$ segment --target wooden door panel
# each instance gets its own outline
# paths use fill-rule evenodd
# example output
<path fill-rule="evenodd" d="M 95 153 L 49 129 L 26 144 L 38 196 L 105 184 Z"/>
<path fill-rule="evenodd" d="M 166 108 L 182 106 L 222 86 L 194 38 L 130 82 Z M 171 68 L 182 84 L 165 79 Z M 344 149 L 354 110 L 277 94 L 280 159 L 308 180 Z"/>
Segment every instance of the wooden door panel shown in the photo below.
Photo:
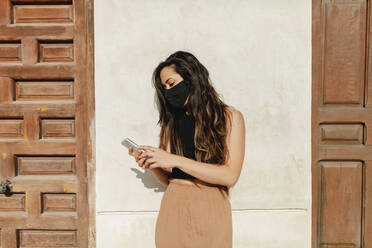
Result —
<path fill-rule="evenodd" d="M 94 202 L 88 202 L 94 195 L 92 182 L 94 174 L 90 169 L 92 165 L 92 113 L 94 113 L 94 92 L 92 72 L 87 70 L 93 70 L 92 33 L 92 1 L 44 0 L 0 0 L 0 180 L 10 179 L 13 186 L 11 195 L 0 194 L 0 247 L 12 248 L 23 247 L 94 247 Z"/>
<path fill-rule="evenodd" d="M 319 164 L 320 171 L 319 172 L 321 180 L 320 183 L 320 220 L 320 244 L 327 244 L 338 243 L 341 244 L 353 244 L 357 247 L 360 247 L 361 229 L 362 191 L 362 163 L 359 161 L 321 161 Z"/>
<path fill-rule="evenodd" d="M 313 0 L 312 13 L 312 116 L 312 247 L 316 248 L 320 247 L 324 248 L 357 247 L 372 248 L 372 169 L 372 96 L 370 74 L 370 24 L 371 2 L 366 0 Z"/>
<path fill-rule="evenodd" d="M 323 35 L 324 49 L 323 55 L 324 61 L 323 70 L 323 91 L 321 95 L 321 101 L 322 105 L 344 105 L 363 106 L 364 94 L 365 51 L 366 19 L 366 7 L 367 5 L 365 0 L 351 0 L 347 1 L 343 0 L 324 0 L 322 6 L 323 25 L 321 31 Z"/>

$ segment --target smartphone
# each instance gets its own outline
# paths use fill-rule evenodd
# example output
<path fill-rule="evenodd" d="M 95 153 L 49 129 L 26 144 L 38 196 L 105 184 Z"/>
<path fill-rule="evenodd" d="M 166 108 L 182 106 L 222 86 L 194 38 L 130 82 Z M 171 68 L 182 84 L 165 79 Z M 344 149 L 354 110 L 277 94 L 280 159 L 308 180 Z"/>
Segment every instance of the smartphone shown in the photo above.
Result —
<path fill-rule="evenodd" d="M 125 138 L 121 143 L 121 144 L 129 149 L 129 147 L 132 147 L 134 152 L 137 152 L 139 146 L 133 141 L 131 139 L 127 138 Z M 144 151 L 142 148 L 141 151 Z"/>

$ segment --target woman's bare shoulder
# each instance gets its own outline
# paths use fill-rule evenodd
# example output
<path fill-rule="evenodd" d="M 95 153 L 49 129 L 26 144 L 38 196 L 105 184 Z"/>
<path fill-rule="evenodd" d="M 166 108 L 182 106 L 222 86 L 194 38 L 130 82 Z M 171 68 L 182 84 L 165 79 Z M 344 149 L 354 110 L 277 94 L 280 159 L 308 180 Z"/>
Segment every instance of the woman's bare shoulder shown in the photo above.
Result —
<path fill-rule="evenodd" d="M 239 110 L 235 107 L 230 105 L 230 106 L 227 107 L 227 111 L 229 115 L 232 118 L 230 119 L 237 118 L 242 118 L 243 116 L 240 110 Z"/>

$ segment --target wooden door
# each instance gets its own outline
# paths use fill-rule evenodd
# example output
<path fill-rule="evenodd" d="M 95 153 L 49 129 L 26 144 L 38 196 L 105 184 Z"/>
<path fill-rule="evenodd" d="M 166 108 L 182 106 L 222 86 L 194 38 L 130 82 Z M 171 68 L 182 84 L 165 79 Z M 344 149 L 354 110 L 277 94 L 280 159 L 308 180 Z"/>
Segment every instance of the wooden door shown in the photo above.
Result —
<path fill-rule="evenodd" d="M 312 13 L 312 124 L 312 247 L 333 248 L 346 248 L 357 247 L 372 248 L 372 84 L 372 69 L 371 42 L 370 36 L 371 30 L 370 20 L 371 10 L 371 2 L 366 0 L 313 0 Z"/>
<path fill-rule="evenodd" d="M 93 12 L 92 1 L 82 0 L 0 0 L 0 181 L 9 178 L 13 184 L 12 195 L 0 194 L 0 248 L 33 247 L 94 247 L 95 219 L 94 200 L 94 163 L 92 153 L 94 135 L 93 33 Z"/>

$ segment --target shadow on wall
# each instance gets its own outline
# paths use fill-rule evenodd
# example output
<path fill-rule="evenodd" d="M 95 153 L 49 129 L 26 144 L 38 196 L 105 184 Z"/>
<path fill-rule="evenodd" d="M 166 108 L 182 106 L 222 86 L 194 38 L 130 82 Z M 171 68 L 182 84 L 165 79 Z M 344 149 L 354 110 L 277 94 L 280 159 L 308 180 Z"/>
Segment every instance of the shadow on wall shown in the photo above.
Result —
<path fill-rule="evenodd" d="M 154 192 L 164 192 L 166 189 L 166 187 L 159 182 L 157 180 L 154 176 L 150 169 L 147 169 L 143 172 L 140 170 L 136 168 L 130 168 L 133 172 L 137 174 L 136 178 L 142 179 L 141 180 L 144 186 L 145 187 L 149 189 L 154 189 Z"/>

